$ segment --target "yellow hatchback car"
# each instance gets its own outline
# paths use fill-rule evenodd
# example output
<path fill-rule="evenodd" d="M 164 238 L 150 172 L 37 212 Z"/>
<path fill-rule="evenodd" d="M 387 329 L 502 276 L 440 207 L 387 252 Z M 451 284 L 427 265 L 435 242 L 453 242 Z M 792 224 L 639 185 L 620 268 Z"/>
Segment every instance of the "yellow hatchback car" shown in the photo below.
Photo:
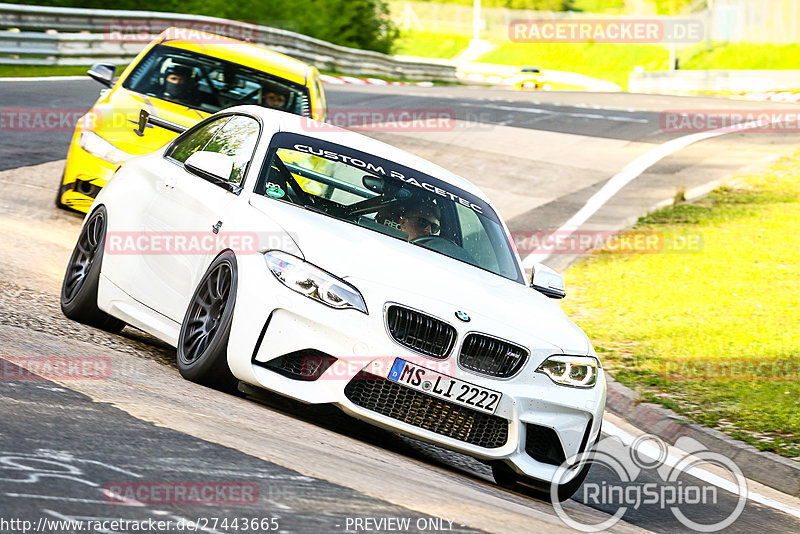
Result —
<path fill-rule="evenodd" d="M 132 157 L 157 150 L 178 134 L 163 128 L 152 128 L 143 137 L 138 130 L 139 114 L 142 109 L 165 120 L 187 127 L 222 109 L 238 105 L 253 104 L 278 109 L 323 121 L 326 115 L 326 101 L 318 70 L 300 61 L 255 45 L 215 35 L 169 27 L 148 45 L 114 82 L 116 67 L 110 64 L 96 64 L 88 72 L 89 76 L 106 86 L 93 108 L 79 120 L 70 146 L 64 175 L 56 197 L 57 207 L 86 212 L 99 191 L 123 162 Z"/>

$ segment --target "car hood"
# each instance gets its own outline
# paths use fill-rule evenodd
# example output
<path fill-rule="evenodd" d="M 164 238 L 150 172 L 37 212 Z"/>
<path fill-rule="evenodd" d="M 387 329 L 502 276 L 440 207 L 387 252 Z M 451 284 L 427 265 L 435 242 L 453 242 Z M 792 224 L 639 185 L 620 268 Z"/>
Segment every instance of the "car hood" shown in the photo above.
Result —
<path fill-rule="evenodd" d="M 289 233 L 302 252 L 305 260 L 360 287 L 379 285 L 389 289 L 388 294 L 402 295 L 402 303 L 425 310 L 423 304 L 433 299 L 448 305 L 448 309 L 466 311 L 474 320 L 481 316 L 487 323 L 500 324 L 507 330 L 515 330 L 518 334 L 515 339 L 526 339 L 537 349 L 551 347 L 572 354 L 589 354 L 590 346 L 587 336 L 565 314 L 558 303 L 526 286 L 416 245 L 348 223 L 307 211 L 295 206 L 263 197 L 252 197 L 251 205 L 277 222 Z M 364 297 L 369 301 L 370 295 L 365 293 Z"/>
<path fill-rule="evenodd" d="M 137 131 L 140 110 L 145 109 L 151 114 L 183 126 L 190 127 L 209 115 L 208 113 L 130 91 L 120 87 L 111 91 L 92 108 L 93 116 L 86 122 L 94 131 L 122 150 L 133 155 L 145 154 L 157 150 L 179 134 L 159 127 L 148 125 L 143 136 L 138 135 Z"/>

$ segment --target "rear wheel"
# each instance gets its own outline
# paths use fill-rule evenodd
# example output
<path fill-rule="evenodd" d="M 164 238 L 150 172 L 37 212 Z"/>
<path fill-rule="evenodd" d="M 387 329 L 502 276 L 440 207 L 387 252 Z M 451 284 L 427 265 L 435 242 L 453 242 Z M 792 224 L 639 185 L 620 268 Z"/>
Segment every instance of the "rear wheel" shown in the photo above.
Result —
<path fill-rule="evenodd" d="M 117 333 L 124 327 L 125 323 L 100 310 L 97 306 L 98 285 L 105 243 L 107 214 L 104 206 L 99 206 L 84 224 L 70 259 L 62 285 L 60 300 L 61 308 L 65 316 L 76 321 Z"/>
<path fill-rule="evenodd" d="M 201 280 L 191 300 L 183 321 L 178 341 L 177 360 L 179 371 L 185 379 L 227 391 L 234 391 L 238 382 L 231 372 L 227 362 L 227 346 L 231 328 L 238 279 L 235 256 L 229 251 L 223 253 L 214 260 Z"/>

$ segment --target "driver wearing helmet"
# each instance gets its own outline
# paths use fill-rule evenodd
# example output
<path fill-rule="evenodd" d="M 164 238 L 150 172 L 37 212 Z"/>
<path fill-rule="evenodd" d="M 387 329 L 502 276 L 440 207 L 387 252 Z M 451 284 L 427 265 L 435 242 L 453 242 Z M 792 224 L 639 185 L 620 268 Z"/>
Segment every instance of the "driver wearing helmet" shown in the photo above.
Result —
<path fill-rule="evenodd" d="M 192 77 L 193 71 L 192 67 L 176 64 L 166 68 L 163 86 L 163 95 L 165 98 L 178 99 L 186 99 L 194 89 L 193 85 L 194 81 Z"/>
<path fill-rule="evenodd" d="M 437 235 L 440 229 L 440 222 L 441 216 L 440 209 L 433 202 L 419 202 L 407 205 L 402 211 L 398 221 L 400 229 L 407 234 L 409 241 L 423 237 Z"/>

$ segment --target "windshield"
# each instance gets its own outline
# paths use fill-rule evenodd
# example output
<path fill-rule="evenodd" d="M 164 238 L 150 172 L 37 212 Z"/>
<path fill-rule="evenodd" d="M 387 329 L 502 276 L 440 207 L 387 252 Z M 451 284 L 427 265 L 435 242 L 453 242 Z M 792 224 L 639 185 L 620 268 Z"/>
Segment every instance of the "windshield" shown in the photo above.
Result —
<path fill-rule="evenodd" d="M 269 165 L 264 165 L 255 193 L 295 204 L 320 213 L 430 250 L 524 284 L 524 280 L 505 232 L 496 214 L 485 201 L 451 184 L 382 158 L 334 144 L 292 133 L 279 133 L 274 136 L 268 153 Z"/>
<path fill-rule="evenodd" d="M 123 87 L 133 91 L 211 113 L 233 106 L 249 104 L 278 109 L 299 115 L 310 116 L 310 106 L 307 88 L 267 73 L 205 55 L 163 45 L 156 45 L 123 82 Z"/>

